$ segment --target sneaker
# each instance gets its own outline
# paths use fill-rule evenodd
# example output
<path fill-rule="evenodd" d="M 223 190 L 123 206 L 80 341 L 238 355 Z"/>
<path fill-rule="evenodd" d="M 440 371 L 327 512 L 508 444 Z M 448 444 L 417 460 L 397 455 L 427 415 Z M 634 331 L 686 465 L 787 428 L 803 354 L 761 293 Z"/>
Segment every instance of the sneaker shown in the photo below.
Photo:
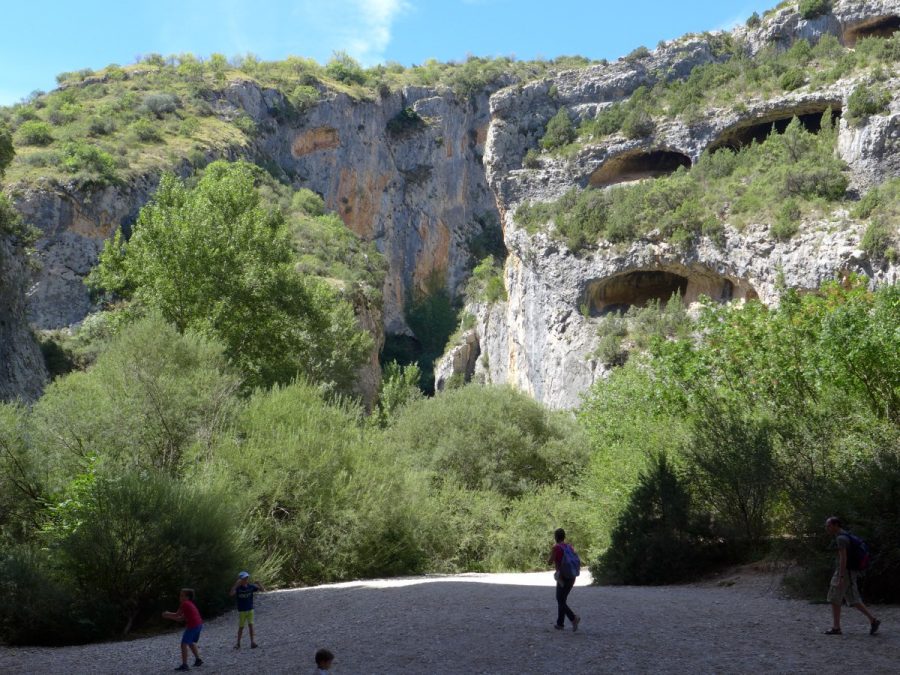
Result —
<path fill-rule="evenodd" d="M 234 650 L 239 650 L 240 648 L 240 643 L 236 643 L 233 647 Z"/>
<path fill-rule="evenodd" d="M 554 624 L 554 628 L 558 630 L 562 630 L 564 629 L 564 625 Z"/>
<path fill-rule="evenodd" d="M 881 624 L 881 620 L 876 619 L 871 622 L 870 627 L 870 635 L 875 635 L 878 631 Z"/>
<path fill-rule="evenodd" d="M 254 642 L 251 643 L 251 648 L 254 649 L 258 647 L 258 644 Z"/>
<path fill-rule="evenodd" d="M 577 631 L 580 621 L 580 616 L 575 616 L 575 617 L 572 621 L 572 628 L 573 632 Z"/>
<path fill-rule="evenodd" d="M 193 667 L 199 667 L 203 665 L 203 661 L 200 657 L 196 658 L 194 662 Z"/>
<path fill-rule="evenodd" d="M 178 667 L 177 667 L 173 670 L 177 671 L 188 671 L 190 670 L 189 666 L 185 663 L 184 663 Z"/>

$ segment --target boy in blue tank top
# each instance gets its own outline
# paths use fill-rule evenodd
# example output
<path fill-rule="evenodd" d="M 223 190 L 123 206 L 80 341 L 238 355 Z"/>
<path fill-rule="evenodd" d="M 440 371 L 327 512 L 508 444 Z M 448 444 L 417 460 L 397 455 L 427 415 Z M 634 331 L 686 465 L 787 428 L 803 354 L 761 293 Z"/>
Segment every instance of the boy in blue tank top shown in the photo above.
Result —
<path fill-rule="evenodd" d="M 254 614 L 253 603 L 255 591 L 264 592 L 265 590 L 260 583 L 251 584 L 249 572 L 241 571 L 237 580 L 230 590 L 229 594 L 237 599 L 237 607 L 239 615 L 239 626 L 236 643 L 233 649 L 240 649 L 243 632 L 245 625 L 249 627 L 250 643 L 251 648 L 257 648 L 254 631 Z"/>

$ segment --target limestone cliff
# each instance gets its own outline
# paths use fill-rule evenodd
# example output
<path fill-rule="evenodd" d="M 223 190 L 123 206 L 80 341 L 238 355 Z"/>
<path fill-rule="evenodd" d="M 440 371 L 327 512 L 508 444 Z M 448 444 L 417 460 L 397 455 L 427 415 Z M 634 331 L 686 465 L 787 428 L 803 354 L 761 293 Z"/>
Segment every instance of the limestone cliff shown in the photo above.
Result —
<path fill-rule="evenodd" d="M 491 305 L 475 303 L 466 308 L 476 317 L 475 327 L 463 335 L 460 345 L 451 347 L 437 371 L 440 387 L 456 372 L 496 383 L 511 383 L 551 406 L 568 408 L 579 405 L 580 395 L 610 368 L 596 358 L 597 315 L 679 292 L 688 304 L 702 295 L 724 302 L 757 297 L 767 303 L 778 302 L 780 283 L 807 290 L 848 272 L 861 272 L 877 283 L 896 283 L 900 278 L 898 264 L 870 259 L 859 247 L 864 228 L 842 208 L 821 219 L 804 223 L 799 234 L 787 241 L 776 241 L 763 221 L 739 230 L 726 221 L 723 240 L 715 242 L 703 236 L 686 250 L 653 232 L 626 246 L 602 243 L 576 255 L 548 232 L 527 233 L 513 216 L 521 203 L 554 199 L 573 187 L 600 187 L 648 179 L 694 163 L 703 151 L 732 142 L 737 135 L 787 119 L 847 109 L 849 95 L 862 80 L 852 75 L 824 88 L 746 100 L 738 107 L 705 109 L 692 120 L 662 119 L 648 137 L 632 140 L 619 133 L 584 145 L 567 156 L 542 154 L 533 168 L 522 167 L 527 149 L 535 148 L 550 118 L 564 108 L 575 121 L 588 118 L 614 102 L 625 99 L 640 86 L 652 86 L 660 81 L 684 78 L 694 67 L 719 59 L 708 37 L 693 37 L 662 47 L 642 59 L 626 59 L 499 91 L 491 100 L 492 119 L 485 156 L 487 178 L 497 197 L 509 253 L 504 276 L 509 300 Z M 743 28 L 736 31 L 751 54 L 770 44 L 785 49 L 798 37 L 814 41 L 829 33 L 847 45 L 865 34 L 887 35 L 900 26 L 900 1 L 837 2 L 831 14 L 804 21 L 793 7 L 778 11 L 754 31 Z M 862 192 L 900 172 L 900 99 L 896 95 L 900 81 L 891 79 L 884 87 L 895 94 L 887 110 L 857 125 L 839 121 L 838 150 L 851 169 L 851 185 Z"/>
<path fill-rule="evenodd" d="M 10 237 L 0 235 L 0 401 L 20 399 L 33 400 L 39 396 L 47 377 L 42 355 L 27 320 L 25 291 L 28 279 L 26 259 L 20 246 Z"/>
<path fill-rule="evenodd" d="M 316 190 L 354 232 L 377 245 L 388 261 L 383 308 L 357 306 L 361 324 L 377 335 L 411 333 L 404 316 L 405 305 L 437 280 L 458 297 L 471 267 L 470 244 L 492 220 L 502 223 L 508 256 L 504 270 L 507 301 L 467 306 L 476 323 L 437 368 L 439 384 L 457 375 L 513 384 L 556 408 L 576 406 L 580 396 L 608 367 L 594 358 L 597 316 L 613 308 L 665 297 L 676 289 L 688 303 L 703 295 L 722 301 L 756 298 L 777 303 L 781 282 L 807 290 L 846 272 L 863 272 L 878 284 L 898 281 L 897 263 L 870 259 L 860 246 L 863 227 L 842 207 L 803 222 L 799 234 L 784 241 L 773 238 L 767 221 L 736 228 L 723 214 L 724 234 L 715 242 L 702 236 L 685 249 L 653 231 L 624 246 L 599 242 L 576 255 L 550 230 L 529 233 L 516 222 L 515 211 L 521 204 L 555 199 L 572 188 L 603 187 L 652 178 L 695 163 L 705 150 L 736 145 L 796 116 L 812 121 L 829 109 L 838 117 L 838 151 L 849 166 L 851 194 L 859 195 L 900 172 L 900 98 L 894 96 L 886 109 L 854 125 L 842 117 L 854 89 L 871 75 L 849 72 L 816 87 L 809 84 L 695 109 L 691 115 L 660 116 L 651 133 L 630 138 L 619 132 L 580 144 L 566 154 L 542 153 L 524 169 L 525 154 L 536 149 L 551 117 L 564 109 L 576 125 L 627 99 L 640 87 L 652 88 L 687 79 L 697 66 L 727 61 L 735 44 L 749 57 L 830 35 L 850 49 L 866 36 L 888 36 L 900 28 L 900 0 L 837 0 L 828 14 L 804 20 L 792 4 L 769 13 L 757 27 L 736 29 L 727 40 L 720 34 L 685 37 L 644 53 L 490 91 L 459 97 L 446 88 L 409 86 L 366 95 L 319 87 L 319 100 L 288 116 L 285 92 L 236 76 L 208 95 L 209 113 L 225 121 L 247 116 L 257 130 L 249 141 L 219 149 L 208 157 L 246 157 L 282 174 L 296 186 Z M 40 269 L 30 290 L 28 313 L 37 328 L 52 328 L 77 323 L 92 307 L 82 282 L 105 239 L 119 227 L 127 229 L 155 187 L 159 175 L 150 172 L 124 184 L 93 191 L 46 181 L 14 186 L 16 206 L 43 234 L 36 247 Z M 379 381 L 374 359 L 361 379 L 370 396 Z M 880 74 L 882 87 L 896 94 L 900 80 L 892 69 Z M 191 167 L 185 163 L 171 168 L 185 174 Z"/>

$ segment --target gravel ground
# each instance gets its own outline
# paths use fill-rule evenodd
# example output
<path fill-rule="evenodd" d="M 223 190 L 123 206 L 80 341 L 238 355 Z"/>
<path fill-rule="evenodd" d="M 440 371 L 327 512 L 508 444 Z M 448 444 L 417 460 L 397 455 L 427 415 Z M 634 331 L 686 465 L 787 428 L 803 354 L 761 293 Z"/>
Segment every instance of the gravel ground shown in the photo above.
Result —
<path fill-rule="evenodd" d="M 351 583 L 261 594 L 255 599 L 259 649 L 249 649 L 233 650 L 238 616 L 233 612 L 205 623 L 200 645 L 205 664 L 198 670 L 208 673 L 314 673 L 314 650 L 325 646 L 336 654 L 332 673 L 636 673 L 777 673 L 900 672 L 900 607 L 874 607 L 884 624 L 879 635 L 870 637 L 864 618 L 854 610 L 845 609 L 844 636 L 825 636 L 821 632 L 830 626 L 830 607 L 781 598 L 774 576 L 740 572 L 717 582 L 669 587 L 585 587 L 589 580 L 584 573 L 570 596 L 570 604 L 583 619 L 578 632 L 555 630 L 554 582 L 550 573 L 450 576 Z M 138 640 L 60 648 L 0 648 L 0 673 L 166 673 L 178 664 L 179 631 Z"/>

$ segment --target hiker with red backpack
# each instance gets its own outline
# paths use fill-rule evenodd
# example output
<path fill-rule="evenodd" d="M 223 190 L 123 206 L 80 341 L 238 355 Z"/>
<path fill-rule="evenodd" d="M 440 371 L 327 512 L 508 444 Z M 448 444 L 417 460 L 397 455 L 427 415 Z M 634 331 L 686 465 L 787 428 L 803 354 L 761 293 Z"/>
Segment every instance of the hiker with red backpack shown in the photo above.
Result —
<path fill-rule="evenodd" d="M 561 631 L 564 627 L 565 618 L 568 617 L 572 625 L 572 630 L 576 632 L 581 619 L 567 606 L 567 598 L 575 583 L 576 578 L 580 573 L 580 560 L 572 545 L 564 541 L 566 536 L 564 529 L 560 528 L 554 531 L 555 543 L 551 551 L 548 564 L 555 565 L 556 571 L 554 577 L 556 581 L 556 598 L 558 606 L 558 616 L 555 628 Z"/>
<path fill-rule="evenodd" d="M 831 604 L 833 617 L 833 627 L 824 633 L 830 635 L 841 635 L 842 631 L 840 622 L 842 606 L 844 602 L 858 610 L 866 616 L 870 623 L 869 635 L 875 635 L 881 623 L 864 605 L 858 589 L 858 576 L 868 567 L 869 557 L 868 548 L 864 541 L 844 529 L 839 517 L 832 516 L 826 520 L 825 529 L 830 535 L 834 536 L 837 549 L 837 564 L 828 592 L 827 601 Z"/>

